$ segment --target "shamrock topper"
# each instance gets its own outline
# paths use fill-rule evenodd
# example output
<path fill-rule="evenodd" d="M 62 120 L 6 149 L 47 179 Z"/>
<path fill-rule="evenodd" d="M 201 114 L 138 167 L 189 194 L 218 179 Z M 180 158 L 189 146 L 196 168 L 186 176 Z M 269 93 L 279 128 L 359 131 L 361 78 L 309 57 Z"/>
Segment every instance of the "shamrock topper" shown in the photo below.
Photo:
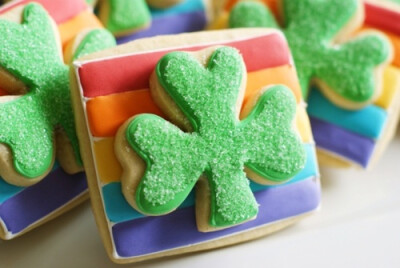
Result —
<path fill-rule="evenodd" d="M 171 212 L 183 202 L 200 178 L 207 187 L 197 187 L 196 204 L 198 226 L 201 231 L 209 231 L 210 228 L 202 228 L 199 222 L 206 221 L 207 227 L 214 229 L 223 228 L 242 223 L 256 217 L 258 210 L 257 204 L 249 185 L 246 174 L 253 180 L 264 183 L 281 183 L 289 179 L 302 169 L 305 163 L 305 153 L 298 135 L 292 130 L 292 121 L 296 112 L 296 104 L 293 94 L 283 86 L 276 86 L 265 89 L 246 118 L 240 121 L 238 116 L 243 99 L 246 72 L 242 59 L 237 50 L 229 47 L 219 47 L 213 52 L 205 68 L 196 58 L 205 59 L 204 54 L 194 56 L 183 52 L 173 52 L 164 56 L 157 65 L 155 73 L 159 84 L 171 98 L 171 106 L 176 104 L 190 123 L 193 132 L 185 132 L 167 121 L 155 115 L 146 114 L 137 116 L 130 120 L 121 127 L 117 135 L 116 149 L 125 139 L 146 164 L 145 174 L 138 174 L 137 169 L 131 173 L 124 171 L 131 167 L 128 160 L 124 158 L 129 150 L 117 150 L 117 154 L 124 169 L 122 180 L 124 194 L 129 203 L 144 214 L 159 215 Z M 210 210 L 209 217 L 200 211 L 205 205 Z M 157 85 L 152 84 L 151 89 L 156 91 Z M 137 188 L 132 192 L 132 187 Z"/>
<path fill-rule="evenodd" d="M 141 28 L 145 28 L 149 24 L 151 20 L 150 12 L 145 0 L 101 0 L 99 4 L 99 17 L 107 29 L 111 31 L 114 35 L 118 36 L 126 34 Z"/>
<path fill-rule="evenodd" d="M 390 44 L 379 34 L 362 34 L 345 43 L 333 45 L 332 41 L 336 41 L 345 34 L 361 23 L 360 16 L 361 2 L 356 0 L 282 0 L 282 9 L 285 26 L 283 30 L 288 40 L 295 62 L 304 96 L 308 95 L 310 83 L 315 82 L 327 97 L 339 106 L 351 109 L 356 109 L 370 103 L 379 97 L 381 85 L 378 72 L 381 66 L 390 59 Z M 230 27 L 278 27 L 269 9 L 264 4 L 257 2 L 240 2 L 232 9 L 229 20 Z"/>
<path fill-rule="evenodd" d="M 58 158 L 62 167 L 69 173 L 74 173 L 82 169 L 80 162 L 79 150 L 70 100 L 69 81 L 69 68 L 62 61 L 59 47 L 51 20 L 41 6 L 34 4 L 29 4 L 24 7 L 22 24 L 0 19 L 0 61 L 1 71 L 6 71 L 23 83 L 29 89 L 25 94 L 14 98 L 10 101 L 8 96 L 1 98 L 0 107 L 0 142 L 6 144 L 12 152 L 12 163 L 6 159 L 8 155 L 3 154 L 0 163 L 0 173 L 8 183 L 25 186 L 31 185 L 46 176 L 52 167 L 55 156 L 54 142 L 58 146 L 72 146 L 72 150 L 63 150 L 63 154 L 71 151 L 72 162 Z M 100 34 L 99 46 L 89 46 L 81 48 L 76 57 L 86 53 L 90 50 L 98 50 L 113 43 L 108 39 L 113 37 L 109 34 Z M 17 172 L 10 173 L 5 170 L 11 167 Z"/>

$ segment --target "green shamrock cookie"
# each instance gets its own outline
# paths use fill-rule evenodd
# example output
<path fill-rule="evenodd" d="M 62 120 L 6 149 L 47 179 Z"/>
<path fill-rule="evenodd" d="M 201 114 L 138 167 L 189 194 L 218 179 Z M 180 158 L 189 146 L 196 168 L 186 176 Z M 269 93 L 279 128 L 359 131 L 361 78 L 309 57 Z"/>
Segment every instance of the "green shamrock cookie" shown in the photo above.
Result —
<path fill-rule="evenodd" d="M 156 74 L 159 83 L 183 113 L 190 123 L 193 131 L 188 134 L 169 122 L 155 115 L 146 114 L 137 116 L 129 123 L 125 133 L 128 143 L 146 163 L 146 169 L 137 187 L 134 198 L 138 209 L 145 214 L 159 215 L 171 212 L 183 202 L 193 188 L 200 177 L 206 178 L 209 186 L 209 200 L 204 201 L 210 202 L 210 217 L 206 220 L 214 228 L 223 228 L 242 223 L 255 218 L 258 212 L 258 206 L 249 185 L 245 170 L 264 179 L 266 184 L 270 181 L 281 183 L 291 178 L 304 167 L 306 157 L 301 141 L 291 126 L 296 112 L 296 102 L 292 92 L 283 86 L 273 86 L 263 93 L 250 113 L 244 120 L 240 121 L 238 115 L 242 100 L 242 82 L 246 73 L 241 57 L 237 50 L 229 47 L 220 47 L 214 51 L 205 67 L 187 52 L 173 52 L 166 55 L 157 63 Z M 131 185 L 123 185 L 123 189 L 127 189 Z"/>
<path fill-rule="evenodd" d="M 24 7 L 22 24 L 15 23 L 5 20 L 0 20 L 0 67 L 25 84 L 28 89 L 27 93 L 11 101 L 0 102 L 0 142 L 9 146 L 12 152 L 12 159 L 15 170 L 27 180 L 39 177 L 44 177 L 50 168 L 55 155 L 54 140 L 55 136 L 61 130 L 67 135 L 74 151 L 75 157 L 80 165 L 80 160 L 78 144 L 70 99 L 69 80 L 69 67 L 64 64 L 60 56 L 60 50 L 50 18 L 42 7 L 36 4 L 29 4 Z M 101 34 L 101 40 L 97 40 L 99 46 L 89 46 L 80 49 L 79 53 L 75 53 L 75 57 L 111 46 L 116 44 L 111 34 Z M 96 32 L 105 30 L 95 30 Z"/>
<path fill-rule="evenodd" d="M 363 34 L 345 43 L 333 45 L 333 41 L 351 22 L 353 23 L 360 6 L 360 1 L 354 0 L 282 0 L 284 26 L 283 31 L 289 43 L 298 73 L 304 97 L 308 95 L 311 83 L 316 83 L 332 101 L 346 108 L 358 108 L 371 102 L 379 95 L 379 88 L 376 76 L 376 68 L 387 61 L 391 54 L 390 45 L 381 35 L 373 34 Z M 240 27 L 278 27 L 269 9 L 264 4 L 256 2 L 240 2 L 232 9 L 229 20 L 229 26 L 233 28 Z"/>

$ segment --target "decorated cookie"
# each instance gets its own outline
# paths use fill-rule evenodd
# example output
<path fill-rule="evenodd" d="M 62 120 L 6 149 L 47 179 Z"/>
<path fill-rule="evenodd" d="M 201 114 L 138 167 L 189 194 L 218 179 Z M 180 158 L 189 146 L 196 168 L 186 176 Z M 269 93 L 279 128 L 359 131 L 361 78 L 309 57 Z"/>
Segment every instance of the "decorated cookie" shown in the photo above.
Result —
<path fill-rule="evenodd" d="M 196 204 L 197 226 L 201 232 L 230 227 L 254 219 L 258 212 L 258 206 L 249 186 L 244 169 L 248 170 L 247 177 L 262 184 L 274 184 L 283 182 L 291 178 L 304 168 L 305 160 L 305 152 L 299 139 L 292 129 L 292 123 L 296 110 L 296 102 L 291 91 L 281 86 L 261 89 L 264 93 L 259 95 L 258 101 L 250 101 L 251 108 L 245 108 L 247 116 L 240 122 L 238 118 L 245 87 L 245 68 L 237 50 L 227 47 L 222 47 L 214 50 L 200 51 L 195 56 L 182 52 L 173 52 L 166 55 L 158 62 L 155 73 L 150 83 L 154 98 L 165 113 L 172 119 L 178 119 L 177 124 L 185 126 L 192 131 L 187 134 L 174 125 L 155 115 L 147 114 L 135 116 L 122 126 L 117 135 L 115 146 L 117 156 L 124 170 L 121 180 L 123 192 L 128 202 L 137 210 L 146 215 L 163 215 L 176 209 L 183 203 L 197 182 L 201 178 L 196 191 Z M 194 57 L 208 60 L 201 64 Z M 133 151 L 127 151 L 126 147 L 131 147 L 136 153 L 132 156 Z"/>
<path fill-rule="evenodd" d="M 4 230 L 0 230 L 0 237 L 10 239 L 38 225 L 52 217 L 55 210 L 59 214 L 69 208 L 80 199 L 86 187 L 81 171 L 83 171 L 70 101 L 69 78 L 69 67 L 63 63 L 59 37 L 55 30 L 54 23 L 43 8 L 36 4 L 29 4 L 25 6 L 19 5 L 0 16 L 0 64 L 1 68 L 0 85 L 6 95 L 1 97 L 0 106 L 0 174 L 2 178 L 0 184 L 0 218 Z M 98 46 L 85 46 L 73 54 L 75 57 L 109 47 L 112 42 L 98 39 Z M 46 206 L 38 207 L 35 201 L 42 195 L 46 200 Z M 82 44 L 89 42 L 88 37 L 82 38 Z M 77 175 L 67 176 L 64 172 Z M 63 169 L 59 170 L 58 165 Z"/>
<path fill-rule="evenodd" d="M 288 46 L 282 34 L 276 30 L 250 29 L 206 32 L 143 39 L 82 58 L 75 62 L 75 76 L 72 93 L 82 154 L 97 222 L 109 256 L 115 262 L 124 263 L 220 247 L 253 239 L 278 230 L 298 220 L 319 207 L 319 177 L 315 154 L 315 147 L 300 88 Z M 271 47 L 271 51 L 265 52 L 265 47 Z"/>
<path fill-rule="evenodd" d="M 266 0 L 262 2 L 238 1 L 226 1 L 226 10 L 232 9 L 228 16 L 222 16 L 218 27 L 230 26 L 235 27 L 268 27 L 279 28 L 284 25 L 283 30 L 291 47 L 302 87 L 303 94 L 307 100 L 314 136 L 318 147 L 320 163 L 337 167 L 360 166 L 366 168 L 377 159 L 391 138 L 398 114 L 399 84 L 397 70 L 385 65 L 391 60 L 391 46 L 381 33 L 364 31 L 357 34 L 351 31 L 361 25 L 363 14 L 359 1 L 282 1 Z M 313 34 L 303 34 L 307 32 L 313 32 Z"/>
<path fill-rule="evenodd" d="M 316 2 L 311 0 L 301 1 L 282 0 L 282 15 L 285 19 L 285 28 L 283 29 L 292 50 L 304 96 L 308 96 L 311 83 L 317 85 L 326 97 L 339 106 L 350 109 L 358 109 L 370 103 L 378 98 L 381 92 L 382 84 L 380 80 L 383 65 L 390 60 L 391 52 L 389 44 L 382 35 L 374 34 L 363 34 L 339 45 L 333 46 L 332 42 L 344 39 L 353 28 L 358 26 L 362 17 L 360 2 L 355 0 L 323 1 Z M 229 17 L 229 24 L 230 28 L 243 27 L 277 27 L 274 17 L 265 4 L 259 2 L 243 1 L 234 6 Z"/>
<path fill-rule="evenodd" d="M 175 5 L 166 7 L 159 8 L 151 5 L 157 2 L 172 2 L 170 1 L 154 1 L 148 1 L 149 5 L 150 3 L 151 24 L 149 28 L 137 32 L 117 39 L 118 43 L 120 44 L 146 37 L 151 37 L 161 35 L 174 34 L 204 30 L 212 15 L 211 0 L 183 0 Z M 173 0 L 174 3 L 179 1 Z"/>
<path fill-rule="evenodd" d="M 56 0 L 58 1 L 50 0 L 14 0 L 7 3 L 7 4 L 0 8 L 0 12 L 3 13 L 18 6 L 21 6 L 33 2 L 35 2 L 42 5 L 56 23 L 63 47 L 80 32 L 83 28 L 102 28 L 103 26 L 94 14 L 90 7 L 85 2 L 85 0 Z"/>

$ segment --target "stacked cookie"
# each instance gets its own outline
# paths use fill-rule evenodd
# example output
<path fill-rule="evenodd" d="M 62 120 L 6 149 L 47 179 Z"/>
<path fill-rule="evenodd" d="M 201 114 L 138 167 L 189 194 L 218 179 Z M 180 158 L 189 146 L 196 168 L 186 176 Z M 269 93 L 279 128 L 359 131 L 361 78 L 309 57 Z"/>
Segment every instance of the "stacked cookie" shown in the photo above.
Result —
<path fill-rule="evenodd" d="M 30 1 L 13 1 L 0 8 L 0 87 L 3 100 L 0 104 L 0 176 L 0 238 L 12 239 L 75 206 L 84 199 L 87 188 L 83 167 L 86 173 L 93 210 L 107 254 L 116 263 L 127 263 L 221 247 L 257 238 L 272 233 L 298 221 L 317 210 L 320 204 L 320 189 L 318 163 L 338 167 L 358 166 L 366 169 L 381 154 L 393 135 L 400 111 L 400 73 L 398 69 L 397 30 L 381 18 L 380 12 L 396 17 L 396 13 L 371 1 L 366 1 L 367 20 L 362 2 L 355 0 L 316 1 L 312 0 L 216 1 L 195 0 L 173 1 L 87 1 L 95 9 L 100 22 L 87 4 L 79 0 L 54 2 L 41 0 L 37 4 Z M 364 28 L 377 28 L 386 32 L 359 30 L 365 21 Z M 117 37 L 118 47 L 113 36 L 101 24 Z M 41 196 L 46 202 L 36 204 Z"/>

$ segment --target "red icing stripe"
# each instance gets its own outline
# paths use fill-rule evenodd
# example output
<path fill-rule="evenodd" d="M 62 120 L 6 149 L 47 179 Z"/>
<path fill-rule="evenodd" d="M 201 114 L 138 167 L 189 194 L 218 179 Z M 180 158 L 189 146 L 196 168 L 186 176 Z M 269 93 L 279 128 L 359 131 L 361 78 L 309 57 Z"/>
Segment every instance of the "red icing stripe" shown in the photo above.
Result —
<path fill-rule="evenodd" d="M 161 57 L 168 52 L 180 50 L 189 51 L 195 51 L 209 46 L 195 46 L 188 48 L 178 48 L 157 52 L 133 55 L 83 64 L 79 69 L 79 74 L 85 97 L 94 97 L 106 95 L 145 88 L 149 88 L 149 78 L 154 69 L 156 64 Z M 227 45 L 237 48 L 241 53 L 244 59 L 248 72 L 256 71 L 261 69 L 270 68 L 283 65 L 290 63 L 290 53 L 286 42 L 283 36 L 279 34 L 275 33 L 263 36 L 240 41 L 228 42 L 222 42 L 218 45 Z"/>
<path fill-rule="evenodd" d="M 58 24 L 62 23 L 77 15 L 81 12 L 87 9 L 87 6 L 84 0 L 33 0 L 35 1 L 29 0 L 23 0 L 19 1 L 14 1 L 13 3 L 3 6 L 0 10 L 0 14 L 4 13 L 13 8 L 19 5 L 24 5 L 32 2 L 36 2 L 40 4 L 48 11 L 51 16 L 56 22 Z"/>
<path fill-rule="evenodd" d="M 400 35 L 400 12 L 387 9 L 383 7 L 378 6 L 371 4 L 367 3 L 365 4 L 366 18 L 365 23 L 371 26 L 379 28 L 383 30 L 386 30 L 396 34 Z"/>

